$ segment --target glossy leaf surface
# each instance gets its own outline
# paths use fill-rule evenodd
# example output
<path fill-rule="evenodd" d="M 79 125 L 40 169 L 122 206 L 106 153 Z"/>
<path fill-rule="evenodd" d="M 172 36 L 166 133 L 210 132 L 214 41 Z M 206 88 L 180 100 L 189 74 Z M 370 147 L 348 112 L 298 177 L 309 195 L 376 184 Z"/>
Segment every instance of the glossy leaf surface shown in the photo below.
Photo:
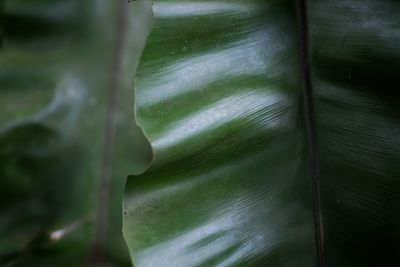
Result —
<path fill-rule="evenodd" d="M 136 80 L 136 114 L 139 125 L 143 128 L 153 148 L 154 156 L 150 169 L 142 175 L 129 178 L 126 190 L 124 225 L 125 237 L 130 248 L 135 266 L 159 266 L 165 263 L 171 266 L 224 266 L 245 265 L 260 266 L 267 261 L 272 265 L 314 265 L 313 229 L 310 188 L 301 102 L 301 89 L 298 73 L 297 40 L 294 4 L 290 1 L 176 2 L 160 1 L 154 3 L 154 25 L 141 61 Z"/>
<path fill-rule="evenodd" d="M 154 24 L 136 76 L 136 117 L 153 147 L 153 161 L 145 174 L 128 178 L 124 209 L 124 234 L 135 266 L 317 266 L 317 252 L 315 244 L 309 150 L 306 136 L 309 132 L 304 121 L 298 42 L 299 37 L 294 1 L 160 1 L 153 3 Z M 326 266 L 394 266 L 398 263 L 399 221 L 399 138 L 399 106 L 396 74 L 399 68 L 399 23 L 394 19 L 400 13 L 397 1 L 312 1 L 307 1 L 312 75 L 311 83 L 314 89 L 316 131 L 317 159 L 321 189 L 322 213 Z"/>
<path fill-rule="evenodd" d="M 320 159 L 320 169 L 325 235 L 327 266 L 396 266 L 400 264 L 400 251 L 398 246 L 400 239 L 400 134 L 400 100 L 398 75 L 400 68 L 400 20 L 400 1 L 345 1 L 309 1 L 310 35 L 313 66 L 313 82 L 316 104 L 316 118 Z"/>

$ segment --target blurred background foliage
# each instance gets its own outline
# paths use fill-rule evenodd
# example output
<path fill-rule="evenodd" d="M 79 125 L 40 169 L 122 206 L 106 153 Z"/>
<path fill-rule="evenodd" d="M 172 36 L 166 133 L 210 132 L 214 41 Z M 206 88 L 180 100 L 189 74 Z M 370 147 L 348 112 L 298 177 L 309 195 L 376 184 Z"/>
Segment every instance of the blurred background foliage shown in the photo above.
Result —
<path fill-rule="evenodd" d="M 116 46 L 117 8 L 118 1 L 98 0 L 1 0 L 0 105 L 0 266 L 87 266 L 94 241 L 96 213 L 103 152 L 105 122 L 113 69 L 113 51 Z M 114 152 L 113 170 L 110 189 L 109 220 L 107 239 L 103 252 L 104 261 L 110 266 L 130 266 L 130 260 L 121 233 L 121 200 L 126 175 L 142 171 L 149 157 L 148 147 L 140 130 L 134 123 L 133 112 L 133 93 L 132 78 L 137 60 L 133 54 L 136 48 L 142 45 L 140 38 L 133 40 L 132 36 L 137 33 L 132 16 L 128 16 L 126 23 L 126 36 L 120 49 L 125 60 L 117 76 L 120 85 L 116 93 L 118 97 L 118 108 L 113 114 L 117 135 L 113 148 Z M 130 6 L 125 12 L 133 11 Z"/>

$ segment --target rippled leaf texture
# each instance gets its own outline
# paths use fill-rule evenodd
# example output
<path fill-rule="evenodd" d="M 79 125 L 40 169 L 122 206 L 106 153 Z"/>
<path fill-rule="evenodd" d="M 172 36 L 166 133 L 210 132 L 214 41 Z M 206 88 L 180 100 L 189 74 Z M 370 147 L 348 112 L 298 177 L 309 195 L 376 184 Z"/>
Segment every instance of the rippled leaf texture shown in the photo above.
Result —
<path fill-rule="evenodd" d="M 144 130 L 153 148 L 154 156 L 150 169 L 143 175 L 129 178 L 126 190 L 124 226 L 125 236 L 131 251 L 135 266 L 159 266 L 166 262 L 170 266 L 231 266 L 241 264 L 258 266 L 268 262 L 272 265 L 312 265 L 314 261 L 312 214 L 310 203 L 308 168 L 301 103 L 301 89 L 298 73 L 297 41 L 294 5 L 289 1 L 176 2 L 160 1 L 153 4 L 155 20 L 153 29 L 142 57 L 136 80 L 136 112 L 138 123 Z"/>
<path fill-rule="evenodd" d="M 141 175 L 129 177 L 126 188 L 124 218 L 124 234 L 135 266 L 317 266 L 317 260 L 313 216 L 309 147 L 306 136 L 312 130 L 305 127 L 301 85 L 295 1 L 165 1 L 154 2 L 154 25 L 141 59 L 136 79 L 136 116 L 153 148 L 153 160 L 148 170 Z M 398 263 L 399 221 L 399 101 L 397 73 L 399 68 L 399 23 L 395 19 L 399 14 L 399 3 L 395 1 L 323 1 L 307 0 L 312 77 L 311 81 L 314 88 L 316 140 L 310 140 L 317 145 L 317 160 L 321 185 L 322 215 L 326 266 L 394 266 Z"/>
<path fill-rule="evenodd" d="M 398 266 L 400 262 L 399 256 L 400 226 L 400 100 L 398 76 L 400 65 L 400 1 L 345 1 L 310 1 L 309 8 L 310 35 L 313 65 L 313 81 L 316 103 L 316 118 L 320 158 L 321 181 L 327 262 L 329 266 Z"/>
<path fill-rule="evenodd" d="M 97 195 L 103 149 L 103 134 L 111 72 L 111 64 L 115 40 L 115 2 L 92 0 L 9 0 L 1 2 L 2 46 L 0 52 L 0 266 L 87 266 L 94 230 L 93 214 L 97 206 Z M 130 74 L 136 67 L 135 50 L 143 45 L 141 39 L 137 37 L 139 30 L 132 22 L 135 18 L 129 17 L 123 54 L 132 60 L 122 68 L 120 98 L 116 126 L 122 133 L 115 145 L 115 170 L 111 185 L 110 222 L 105 257 L 116 266 L 130 266 L 128 254 L 120 232 L 121 224 L 121 202 L 124 179 L 128 174 L 141 168 L 142 164 L 131 151 L 140 151 L 140 130 L 133 128 L 132 109 L 133 94 L 127 85 L 131 80 Z M 83 224 L 60 240 L 49 241 L 51 231 L 63 229 L 83 220 Z"/>

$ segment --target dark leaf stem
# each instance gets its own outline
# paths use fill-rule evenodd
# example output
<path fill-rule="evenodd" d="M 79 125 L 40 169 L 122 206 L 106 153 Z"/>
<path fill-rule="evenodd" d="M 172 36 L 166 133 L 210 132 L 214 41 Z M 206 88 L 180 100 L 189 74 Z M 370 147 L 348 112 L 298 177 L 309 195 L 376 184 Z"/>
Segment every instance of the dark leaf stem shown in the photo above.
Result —
<path fill-rule="evenodd" d="M 308 38 L 307 15 L 305 0 L 296 0 L 297 20 L 298 24 L 299 36 L 300 62 L 301 68 L 301 76 L 303 92 L 303 100 L 307 137 L 309 146 L 310 160 L 310 167 L 312 183 L 312 189 L 314 212 L 314 224 L 317 252 L 318 266 L 323 267 L 325 266 L 325 255 L 321 206 L 320 191 L 320 178 L 318 168 L 317 146 L 315 124 L 314 108 L 312 87 L 310 75 L 310 67 L 308 45 Z"/>
<path fill-rule="evenodd" d="M 110 81 L 108 104 L 106 118 L 106 122 L 104 136 L 104 145 L 102 166 L 100 180 L 100 185 L 98 199 L 98 205 L 96 223 L 96 230 L 94 243 L 91 258 L 94 263 L 98 263 L 103 261 L 103 254 L 106 241 L 108 224 L 109 197 L 112 172 L 112 168 L 114 141 L 116 128 L 115 121 L 115 116 L 118 106 L 118 99 L 120 83 L 120 75 L 122 68 L 122 52 L 125 40 L 125 34 L 127 26 L 126 1 L 119 0 L 121 1 L 117 1 L 116 24 L 116 29 L 115 44 L 112 59 L 112 65 Z"/>

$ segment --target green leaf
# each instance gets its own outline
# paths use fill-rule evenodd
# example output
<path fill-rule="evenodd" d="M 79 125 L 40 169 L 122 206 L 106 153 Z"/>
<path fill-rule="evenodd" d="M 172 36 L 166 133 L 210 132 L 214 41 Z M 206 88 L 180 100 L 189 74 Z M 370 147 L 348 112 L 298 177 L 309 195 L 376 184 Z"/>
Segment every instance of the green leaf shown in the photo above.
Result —
<path fill-rule="evenodd" d="M 400 37 L 399 24 L 395 19 L 400 7 L 395 1 L 308 1 L 309 33 L 297 25 L 296 8 L 294 1 L 177 1 L 158 0 L 153 4 L 154 24 L 136 76 L 136 119 L 152 146 L 153 158 L 149 169 L 141 175 L 129 177 L 126 187 L 123 231 L 135 266 L 286 266 L 316 266 L 321 259 L 326 266 L 394 266 L 398 261 L 396 244 L 399 240 L 400 204 L 398 195 L 400 171 L 399 121 L 400 113 L 396 74 L 400 64 L 399 51 Z M 299 61 L 307 53 L 298 47 L 300 36 L 309 40 L 315 114 L 311 101 L 304 98 L 302 84 L 301 69 L 305 62 Z M 320 210 L 314 207 L 316 202 L 321 205 L 323 230 L 316 229 Z M 316 233 L 322 236 L 322 243 L 317 246 Z M 312 191 L 318 184 L 322 191 Z"/>
<path fill-rule="evenodd" d="M 320 161 L 321 192 L 326 250 L 327 266 L 395 266 L 400 263 L 398 242 L 400 238 L 400 179 L 400 101 L 398 71 L 400 67 L 400 22 L 396 19 L 400 14 L 400 3 L 396 1 L 354 1 L 311 1 L 309 5 L 311 47 L 312 51 L 314 96 L 316 101 L 316 116 Z"/>
<path fill-rule="evenodd" d="M 259 266 L 267 261 L 270 265 L 288 264 L 311 265 L 314 261 L 313 227 L 308 168 L 301 101 L 301 87 L 298 73 L 297 38 L 294 5 L 288 1 L 175 2 L 161 1 L 153 5 L 155 16 L 154 26 L 141 60 L 136 81 L 136 109 L 137 121 L 144 130 L 153 148 L 154 157 L 150 169 L 142 175 L 129 178 L 126 189 L 124 231 L 135 266 L 160 266 L 165 261 L 172 266 L 203 266 L 248 264 Z"/>

